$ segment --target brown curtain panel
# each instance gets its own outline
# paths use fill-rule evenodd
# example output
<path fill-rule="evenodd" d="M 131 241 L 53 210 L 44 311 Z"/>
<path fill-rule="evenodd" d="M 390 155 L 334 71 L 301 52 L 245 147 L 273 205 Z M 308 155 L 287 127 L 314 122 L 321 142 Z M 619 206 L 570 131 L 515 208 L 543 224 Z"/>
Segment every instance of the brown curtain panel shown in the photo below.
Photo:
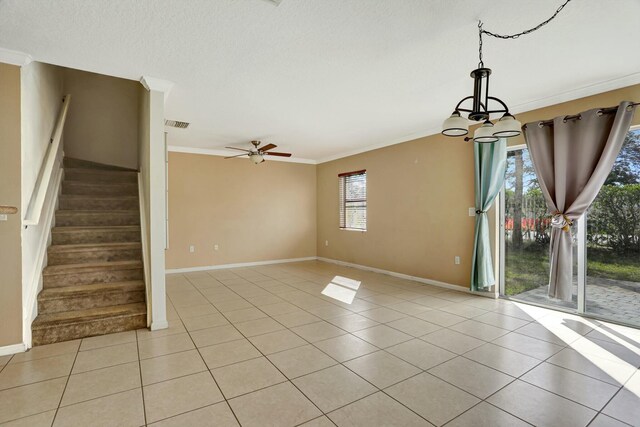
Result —
<path fill-rule="evenodd" d="M 523 128 L 526 141 L 538 181 L 550 212 L 553 216 L 550 247 L 550 263 L 549 296 L 567 301 L 572 300 L 572 283 L 573 269 L 571 224 L 586 212 L 604 183 L 618 155 L 630 126 L 634 111 L 632 103 L 626 101 L 621 103 L 615 113 L 602 113 L 602 109 L 595 109 L 580 113 L 578 118 L 569 119 L 565 116 L 553 118 L 553 124 L 544 124 L 540 122 L 527 123 Z"/>

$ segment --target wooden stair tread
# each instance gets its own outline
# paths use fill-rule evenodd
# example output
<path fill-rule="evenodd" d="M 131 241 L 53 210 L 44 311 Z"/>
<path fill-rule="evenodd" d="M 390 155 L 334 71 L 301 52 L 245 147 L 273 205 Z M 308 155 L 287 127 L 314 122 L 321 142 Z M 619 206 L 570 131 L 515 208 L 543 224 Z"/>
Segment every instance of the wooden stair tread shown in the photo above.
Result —
<path fill-rule="evenodd" d="M 73 296 L 92 294 L 103 292 L 122 292 L 144 290 L 145 286 L 143 281 L 127 281 L 123 282 L 115 282 L 86 285 L 78 285 L 61 287 L 47 288 L 42 290 L 38 297 L 40 299 L 52 299 L 63 298 Z"/>
<path fill-rule="evenodd" d="M 55 215 L 69 215 L 73 216 L 90 214 L 97 215 L 120 214 L 138 214 L 140 210 L 132 209 L 123 209 L 121 210 L 57 210 Z"/>
<path fill-rule="evenodd" d="M 108 262 L 87 263 L 75 264 L 68 264 L 48 266 L 43 270 L 43 275 L 47 275 L 71 273 L 89 272 L 125 268 L 142 268 L 142 261 L 110 261 Z"/>
<path fill-rule="evenodd" d="M 139 172 L 134 169 L 111 165 L 95 162 L 75 158 L 64 156 L 63 163 L 65 168 L 77 168 L 93 170 L 123 171 L 124 172 Z"/>
<path fill-rule="evenodd" d="M 50 253 L 57 252 L 55 253 L 64 252 L 85 252 L 109 250 L 124 249 L 136 249 L 141 248 L 141 242 L 113 242 L 111 243 L 95 243 L 75 244 L 55 245 L 51 245 L 48 249 Z"/>
<path fill-rule="evenodd" d="M 96 231 L 140 231 L 140 225 L 128 225 L 106 226 L 102 225 L 94 226 L 89 225 L 85 226 L 71 226 L 53 227 L 52 232 L 62 233 L 65 232 L 73 232 Z"/>
<path fill-rule="evenodd" d="M 64 167 L 65 172 L 74 172 L 89 173 L 98 175 L 105 174 L 103 175 L 118 174 L 122 174 L 137 175 L 138 172 L 134 170 L 107 169 L 101 169 L 77 167 Z"/>
<path fill-rule="evenodd" d="M 131 304 L 127 304 L 94 308 L 90 309 L 64 312 L 39 314 L 32 324 L 32 329 L 37 329 L 70 324 L 86 322 L 103 319 L 113 319 L 121 317 L 125 317 L 142 315 L 146 315 L 146 303 L 135 303 Z"/>
<path fill-rule="evenodd" d="M 65 199 L 90 200 L 98 199 L 99 200 L 114 200 L 129 199 L 133 200 L 134 199 L 138 199 L 138 195 L 104 195 L 96 194 L 98 195 L 75 194 L 62 194 L 58 197 Z"/>

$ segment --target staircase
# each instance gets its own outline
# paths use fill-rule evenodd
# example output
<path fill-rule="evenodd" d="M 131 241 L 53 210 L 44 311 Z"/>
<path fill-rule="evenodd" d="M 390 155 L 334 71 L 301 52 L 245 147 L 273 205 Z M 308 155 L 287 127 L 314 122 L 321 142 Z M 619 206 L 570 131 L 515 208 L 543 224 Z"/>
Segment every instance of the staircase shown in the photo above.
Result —
<path fill-rule="evenodd" d="M 59 201 L 59 209 L 55 214 L 55 225 L 51 234 L 52 242 L 47 255 L 48 264 L 43 271 L 43 289 L 38 296 L 38 315 L 32 325 L 33 346 L 146 327 L 147 322 L 142 258 L 137 173 L 131 170 L 76 159 L 64 158 L 65 176 Z"/>

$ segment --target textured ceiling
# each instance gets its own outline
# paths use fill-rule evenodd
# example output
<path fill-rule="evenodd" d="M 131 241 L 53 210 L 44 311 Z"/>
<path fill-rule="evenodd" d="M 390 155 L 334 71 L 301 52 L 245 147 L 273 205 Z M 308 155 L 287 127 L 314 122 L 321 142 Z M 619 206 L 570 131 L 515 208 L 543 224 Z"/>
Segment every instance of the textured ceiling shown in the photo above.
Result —
<path fill-rule="evenodd" d="M 477 19 L 483 19 L 487 30 L 510 34 L 538 24 L 553 13 L 562 0 L 513 1 L 505 0 L 285 0 L 278 6 L 266 0 L 0 0 L 0 47 L 26 52 L 39 61 L 136 80 L 145 75 L 170 80 L 175 84 L 166 104 L 166 118 L 192 122 L 188 130 L 170 130 L 171 145 L 212 149 L 262 138 L 294 153 L 294 157 L 321 160 L 434 133 L 457 101 L 472 91 L 469 73 L 477 64 Z M 516 111 L 564 96 L 578 97 L 576 90 L 607 82 L 606 87 L 640 82 L 637 25 L 640 9 L 639 0 L 573 0 L 552 24 L 533 34 L 509 41 L 485 38 L 484 63 L 492 69 L 491 93 L 505 100 Z"/>

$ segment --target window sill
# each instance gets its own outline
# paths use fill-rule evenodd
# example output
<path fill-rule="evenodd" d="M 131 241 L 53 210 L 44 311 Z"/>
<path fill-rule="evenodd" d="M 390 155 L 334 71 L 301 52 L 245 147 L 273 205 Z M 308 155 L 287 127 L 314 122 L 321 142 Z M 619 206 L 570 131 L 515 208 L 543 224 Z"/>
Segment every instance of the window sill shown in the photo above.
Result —
<path fill-rule="evenodd" d="M 368 230 L 364 229 L 348 228 L 339 228 L 339 230 L 344 231 L 350 231 L 361 232 L 365 232 Z"/>

